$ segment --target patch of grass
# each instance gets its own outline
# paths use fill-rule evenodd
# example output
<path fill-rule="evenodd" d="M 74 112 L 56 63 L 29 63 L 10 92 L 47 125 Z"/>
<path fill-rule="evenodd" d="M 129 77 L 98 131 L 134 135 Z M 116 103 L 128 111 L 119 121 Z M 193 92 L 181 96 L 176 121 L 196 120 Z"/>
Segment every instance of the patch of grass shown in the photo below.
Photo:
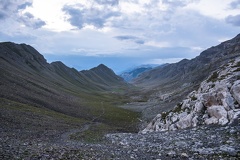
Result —
<path fill-rule="evenodd" d="M 240 68 L 237 68 L 237 69 L 232 72 L 239 72 L 240 70 Z"/>
<path fill-rule="evenodd" d="M 130 98 L 121 94 L 122 95 L 105 92 L 106 93 L 100 92 L 98 93 L 96 92 L 90 95 L 81 96 L 85 101 L 82 103 L 89 108 L 89 110 L 88 114 L 90 114 L 92 118 L 88 120 L 93 120 L 96 122 L 100 122 L 110 126 L 120 128 L 122 131 L 127 132 L 137 132 L 138 118 L 141 116 L 140 113 L 135 112 L 125 109 L 118 107 L 119 106 L 127 103 L 130 102 Z"/>
<path fill-rule="evenodd" d="M 166 120 L 167 117 L 171 111 L 167 111 L 169 112 L 162 112 L 161 115 L 162 119 L 165 120 Z"/>
<path fill-rule="evenodd" d="M 193 101 L 197 100 L 197 97 L 193 96 L 189 97 L 191 98 L 191 101 Z"/>
<path fill-rule="evenodd" d="M 232 67 L 240 67 L 240 61 L 238 62 L 237 63 L 237 64 Z"/>
<path fill-rule="evenodd" d="M 162 112 L 161 115 L 162 119 L 165 120 L 166 120 L 166 119 L 170 112 L 176 113 L 180 113 L 182 111 L 181 106 L 182 108 L 182 103 L 178 103 L 175 108 L 167 112 Z"/>
<path fill-rule="evenodd" d="M 235 60 L 233 59 L 228 62 L 230 63 L 234 63 Z M 228 64 L 227 63 L 227 65 L 228 65 Z"/>
<path fill-rule="evenodd" d="M 180 103 L 178 103 L 176 107 L 172 110 L 172 112 L 177 113 L 181 112 L 181 108 L 182 104 Z"/>
<path fill-rule="evenodd" d="M 215 86 L 215 84 L 213 84 L 212 83 L 211 88 L 214 88 Z"/>
<path fill-rule="evenodd" d="M 208 82 L 212 81 L 210 82 L 216 82 L 218 78 L 219 75 L 216 70 L 211 76 L 212 77 L 208 77 L 210 78 L 206 81 Z"/>
<path fill-rule="evenodd" d="M 22 127 L 25 129 L 48 129 L 57 129 L 73 127 L 78 127 L 82 125 L 82 124 L 86 122 L 86 120 L 70 116 L 57 112 L 44 108 L 40 108 L 25 104 L 17 102 L 16 102 L 2 98 L 0 98 L 0 112 L 1 112 L 3 116 L 5 121 L 7 121 L 9 126 L 11 127 L 13 125 L 17 125 L 17 127 Z"/>
<path fill-rule="evenodd" d="M 111 132 L 112 130 L 112 128 L 111 127 L 104 124 L 96 124 L 94 125 L 90 125 L 90 126 L 87 130 L 80 132 L 75 133 L 70 135 L 70 139 L 72 140 L 83 141 L 89 143 L 97 143 L 102 141 L 105 134 Z"/>

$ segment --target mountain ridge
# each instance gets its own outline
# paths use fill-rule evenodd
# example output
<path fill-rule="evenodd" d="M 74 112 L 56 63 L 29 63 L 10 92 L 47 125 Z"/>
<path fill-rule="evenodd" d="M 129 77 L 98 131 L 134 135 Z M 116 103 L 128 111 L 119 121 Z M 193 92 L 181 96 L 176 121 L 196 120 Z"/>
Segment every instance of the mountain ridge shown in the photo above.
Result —
<path fill-rule="evenodd" d="M 140 75 L 145 72 L 153 69 L 154 68 L 158 67 L 162 67 L 168 64 L 155 65 L 153 64 L 145 64 L 143 65 L 142 65 L 130 68 L 124 71 L 120 74 L 118 75 L 121 77 L 127 82 L 130 83 Z"/>
<path fill-rule="evenodd" d="M 99 116 L 103 109 L 105 114 L 95 120 L 111 126 L 118 125 L 123 129 L 127 126 L 127 122 L 133 122 L 137 115 L 136 113 L 119 108 L 117 108 L 117 104 L 114 104 L 115 99 L 119 99 L 119 103 L 124 103 L 128 98 L 121 93 L 115 91 L 120 89 L 124 91 L 130 86 L 126 83 L 111 70 L 105 66 L 105 71 L 110 72 L 109 76 L 101 75 L 97 71 L 102 69 L 102 64 L 94 69 L 85 72 L 85 74 L 67 66 L 61 62 L 47 63 L 46 59 L 36 50 L 31 46 L 24 44 L 17 44 L 8 42 L 6 43 L 0 43 L 0 97 L 7 100 L 49 110 L 69 116 L 89 121 Z M 95 75 L 98 79 L 96 80 L 92 79 L 86 75 L 87 72 Z M 132 114 L 129 118 L 123 119 L 121 118 L 127 115 Z M 103 103 L 106 105 L 98 105 Z M 116 110 L 116 112 L 112 112 L 112 110 Z M 114 94 L 111 93 L 115 90 Z M 103 81 L 98 81 L 100 79 Z"/>
<path fill-rule="evenodd" d="M 178 103 L 172 110 L 158 114 L 148 125 L 142 132 L 143 133 L 155 131 L 162 131 L 183 129 L 203 125 L 217 124 L 220 125 L 230 125 L 233 123 L 237 123 L 240 116 L 240 56 L 227 64 L 221 66 L 203 81 L 198 89 L 190 93 L 187 98 Z"/>
<path fill-rule="evenodd" d="M 110 69 L 103 65 L 89 71 L 80 72 L 66 66 L 62 62 L 46 63 L 44 59 L 39 58 L 30 54 L 28 49 L 16 44 L 0 45 L 0 147 L 0 159 L 102 159 L 237 159 L 240 155 L 240 144 L 239 135 L 240 131 L 239 120 L 234 118 L 239 115 L 240 91 L 240 69 L 240 48 L 239 39 L 234 39 L 206 51 L 196 60 L 186 60 L 150 71 L 151 75 L 146 74 L 143 82 L 136 83 L 134 87 L 117 78 Z M 143 117 L 148 113 L 161 115 L 151 120 L 145 131 L 141 133 L 135 133 L 138 121 L 146 121 L 140 118 L 139 114 L 117 107 L 123 104 L 131 103 L 137 108 L 141 105 L 145 107 L 143 111 Z M 109 84 L 105 82 L 110 78 L 101 72 L 108 72 L 111 76 Z M 22 54 L 28 54 L 27 58 L 22 58 Z M 165 131 L 166 132 L 153 132 L 151 131 Z M 205 80 L 201 83 L 201 77 Z M 150 85 L 146 82 L 150 79 Z M 192 91 L 195 87 L 198 91 Z M 201 125 L 207 123 L 212 125 Z M 168 112 L 161 112 L 163 109 Z M 213 124 L 226 125 L 221 126 Z"/>
<path fill-rule="evenodd" d="M 117 82 L 122 82 L 118 84 L 121 85 L 126 85 L 122 78 L 121 78 L 114 73 L 114 71 L 103 64 L 101 64 L 89 70 L 85 70 L 81 71 L 80 72 L 90 79 L 95 83 L 99 83 L 99 82 L 106 85 L 110 87 L 112 85 Z"/>
<path fill-rule="evenodd" d="M 185 97 L 192 91 L 198 88 L 200 84 L 211 72 L 215 70 L 220 66 L 237 57 L 240 55 L 240 33 L 232 39 L 224 42 L 216 46 L 212 47 L 202 52 L 199 56 L 190 60 L 184 59 L 177 63 L 167 65 L 162 68 L 156 68 L 149 71 L 142 73 L 138 78 L 133 81 L 133 84 L 143 89 L 141 94 L 146 95 L 148 100 L 145 104 L 151 102 L 152 104 L 148 107 L 143 110 L 143 114 L 145 115 L 147 119 L 151 119 L 155 117 L 157 112 L 167 111 L 171 109 L 175 105 Z"/>

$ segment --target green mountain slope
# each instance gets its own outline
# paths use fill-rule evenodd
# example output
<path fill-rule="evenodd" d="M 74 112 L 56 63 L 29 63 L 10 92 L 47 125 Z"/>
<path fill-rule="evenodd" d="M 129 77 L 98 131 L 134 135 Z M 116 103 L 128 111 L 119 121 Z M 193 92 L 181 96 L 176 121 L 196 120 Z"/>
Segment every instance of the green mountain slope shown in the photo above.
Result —
<path fill-rule="evenodd" d="M 101 65 L 88 71 L 80 72 L 72 68 L 66 66 L 60 62 L 47 63 L 43 56 L 31 46 L 24 44 L 16 44 L 10 42 L 0 43 L 0 83 L 1 113 L 9 112 L 0 118 L 5 119 L 11 119 L 12 121 L 7 124 L 17 127 L 15 118 L 26 111 L 26 118 L 32 118 L 28 115 L 35 115 L 37 116 L 32 116 L 33 120 L 40 123 L 38 117 L 51 117 L 47 124 L 52 125 L 59 124 L 55 116 L 56 115 L 63 121 L 67 118 L 70 122 L 74 121 L 89 122 L 98 122 L 108 126 L 114 130 L 136 131 L 135 125 L 137 121 L 138 114 L 124 109 L 118 108 L 117 106 L 124 102 L 128 101 L 128 97 L 124 96 L 123 92 L 130 87 L 128 84 L 124 83 L 122 79 L 115 75 L 113 71 L 105 66 Z M 20 123 L 24 126 L 28 126 L 23 117 L 20 117 L 19 121 L 24 120 Z M 8 123 L 1 124 L 2 127 Z M 72 123 L 73 128 L 76 123 Z M 71 125 L 69 122 L 67 126 Z"/>

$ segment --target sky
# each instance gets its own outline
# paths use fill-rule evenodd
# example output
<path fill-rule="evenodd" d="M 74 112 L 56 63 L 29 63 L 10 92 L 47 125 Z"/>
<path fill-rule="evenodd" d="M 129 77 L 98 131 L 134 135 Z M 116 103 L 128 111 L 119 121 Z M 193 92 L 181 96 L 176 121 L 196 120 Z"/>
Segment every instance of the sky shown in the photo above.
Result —
<path fill-rule="evenodd" d="M 46 58 L 49 63 L 53 61 L 61 61 L 70 67 L 73 67 L 79 70 L 89 69 L 103 63 L 118 73 L 128 68 L 144 64 L 153 64 L 174 63 L 179 61 L 184 58 L 190 59 L 195 57 L 204 50 L 234 37 L 240 33 L 240 0 L 0 0 L 0 42 L 10 41 L 12 42 L 29 44 L 39 51 Z"/>

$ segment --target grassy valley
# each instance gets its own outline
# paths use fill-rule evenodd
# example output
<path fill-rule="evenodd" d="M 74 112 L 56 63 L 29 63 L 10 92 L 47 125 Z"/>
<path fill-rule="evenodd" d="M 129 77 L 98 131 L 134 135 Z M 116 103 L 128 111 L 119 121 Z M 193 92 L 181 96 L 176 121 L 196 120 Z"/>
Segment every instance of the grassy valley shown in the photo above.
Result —
<path fill-rule="evenodd" d="M 136 132 L 139 113 L 117 107 L 131 100 L 125 94 L 132 86 L 127 84 L 111 70 L 105 66 L 101 65 L 89 71 L 79 72 L 72 68 L 66 66 L 60 62 L 56 62 L 48 64 L 42 55 L 40 55 L 33 47 L 23 44 L 20 45 L 12 43 L 0 43 L 0 59 L 1 63 L 0 74 L 0 95 L 1 99 L 0 103 L 1 115 L 1 131 L 6 129 L 10 131 L 19 129 L 32 135 L 44 132 L 63 132 L 72 129 L 80 129 L 86 124 L 90 125 L 100 124 L 97 126 L 103 126 L 99 134 L 110 132 L 117 132 L 121 131 L 128 132 Z M 100 72 L 104 69 L 105 75 Z M 89 127 L 90 131 L 94 127 Z"/>
<path fill-rule="evenodd" d="M 239 55 L 239 35 L 233 39 L 211 48 L 203 52 L 197 57 L 191 60 L 185 60 L 159 68 L 155 68 L 142 74 L 136 79 L 131 82 L 135 85 L 126 83 L 111 70 L 102 64 L 90 70 L 80 71 L 68 67 L 61 62 L 47 63 L 43 56 L 30 46 L 25 44 L 17 44 L 9 42 L 0 44 L 0 159 L 119 159 L 184 159 L 188 158 L 195 159 L 226 159 L 239 157 L 239 118 L 231 125 L 219 127 L 215 126 L 197 126 L 196 128 L 170 132 L 136 134 L 141 127 L 146 127 L 148 121 L 158 113 L 164 120 L 168 121 L 170 112 L 164 112 L 172 109 L 175 105 L 180 104 L 173 110 L 173 114 L 181 112 L 180 107 L 184 105 L 179 102 L 189 93 L 198 87 L 205 78 L 210 83 L 225 79 L 229 74 L 219 74 L 216 70 L 222 65 L 235 62 Z M 239 81 L 239 63 L 236 62 L 234 70 L 235 78 L 231 79 L 231 83 Z M 197 101 L 198 96 L 189 96 L 189 103 Z M 155 119 L 148 126 L 154 125 L 160 121 Z M 235 108 L 239 108 L 238 103 L 232 101 Z M 240 92 L 236 86 L 232 92 Z"/>

